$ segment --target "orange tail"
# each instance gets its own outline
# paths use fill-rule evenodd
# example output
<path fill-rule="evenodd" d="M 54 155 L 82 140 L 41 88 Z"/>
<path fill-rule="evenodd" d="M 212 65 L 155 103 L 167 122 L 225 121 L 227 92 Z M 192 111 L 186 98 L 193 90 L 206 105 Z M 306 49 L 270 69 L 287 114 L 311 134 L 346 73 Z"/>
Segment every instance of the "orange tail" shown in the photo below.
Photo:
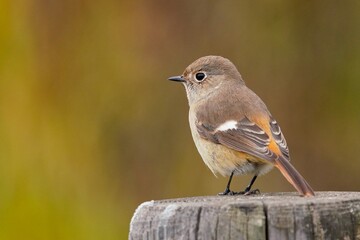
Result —
<path fill-rule="evenodd" d="M 307 197 L 308 196 L 313 196 L 315 195 L 313 190 L 311 187 L 295 168 L 293 167 L 289 161 L 284 158 L 280 156 L 279 158 L 275 160 L 275 165 L 280 171 L 283 175 L 296 189 L 300 194 Z"/>

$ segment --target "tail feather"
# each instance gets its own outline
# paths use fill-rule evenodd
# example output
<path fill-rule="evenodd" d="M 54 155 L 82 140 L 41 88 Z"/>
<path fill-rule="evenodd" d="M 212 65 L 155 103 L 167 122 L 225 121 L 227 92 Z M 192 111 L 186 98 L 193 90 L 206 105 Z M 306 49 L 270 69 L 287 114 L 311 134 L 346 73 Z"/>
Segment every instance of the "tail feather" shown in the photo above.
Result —
<path fill-rule="evenodd" d="M 300 174 L 291 164 L 288 160 L 280 156 L 275 161 L 275 165 L 280 171 L 283 175 L 296 189 L 301 195 L 306 196 L 313 196 L 315 195 L 313 190 L 309 184 L 307 182 Z"/>

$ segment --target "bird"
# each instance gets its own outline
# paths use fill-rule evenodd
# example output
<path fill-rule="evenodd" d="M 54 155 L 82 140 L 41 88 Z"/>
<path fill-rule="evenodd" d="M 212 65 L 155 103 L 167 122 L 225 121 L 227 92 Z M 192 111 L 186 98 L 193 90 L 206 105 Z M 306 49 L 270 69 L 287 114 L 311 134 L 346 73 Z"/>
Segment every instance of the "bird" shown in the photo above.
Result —
<path fill-rule="evenodd" d="M 302 196 L 308 197 L 315 195 L 312 188 L 290 162 L 289 148 L 279 125 L 259 96 L 247 87 L 241 75 L 234 64 L 227 58 L 212 55 L 199 58 L 189 65 L 181 75 L 169 77 L 168 80 L 182 83 L 185 87 L 189 105 L 189 121 L 192 137 L 199 153 L 205 163 L 215 176 L 219 174 L 225 177 L 230 176 L 225 189 L 220 195 L 249 195 L 259 193 L 259 189 L 251 190 L 257 177 L 265 174 L 275 167 L 279 170 L 286 179 L 298 192 Z M 234 175 L 243 175 L 252 174 L 253 178 L 243 191 L 236 192 L 230 189 L 232 179 Z"/>

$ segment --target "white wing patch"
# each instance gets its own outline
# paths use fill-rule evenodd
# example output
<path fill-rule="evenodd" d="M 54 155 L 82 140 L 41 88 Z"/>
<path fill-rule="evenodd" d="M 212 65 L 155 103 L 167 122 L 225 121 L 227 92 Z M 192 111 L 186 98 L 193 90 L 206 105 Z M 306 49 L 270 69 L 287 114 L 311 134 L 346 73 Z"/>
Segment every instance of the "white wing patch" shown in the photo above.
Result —
<path fill-rule="evenodd" d="M 229 120 L 222 124 L 214 130 L 216 131 L 214 132 L 219 131 L 225 131 L 233 129 L 237 129 L 237 124 L 238 122 L 234 120 Z"/>
<path fill-rule="evenodd" d="M 217 144 L 221 144 L 228 147 L 238 151 L 244 152 L 262 159 L 273 161 L 277 156 L 269 149 L 269 145 L 271 140 L 267 133 L 256 124 L 252 122 L 245 116 L 241 121 L 230 120 L 225 122 L 214 129 L 211 126 L 198 123 L 197 126 L 197 130 L 201 137 Z"/>

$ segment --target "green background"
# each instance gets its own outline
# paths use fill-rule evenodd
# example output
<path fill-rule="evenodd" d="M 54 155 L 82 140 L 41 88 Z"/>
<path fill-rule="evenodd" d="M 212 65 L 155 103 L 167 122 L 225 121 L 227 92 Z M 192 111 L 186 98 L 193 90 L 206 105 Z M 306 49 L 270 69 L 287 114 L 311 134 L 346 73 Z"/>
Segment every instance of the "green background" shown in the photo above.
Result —
<path fill-rule="evenodd" d="M 183 86 L 165 80 L 170 76 L 181 74 L 187 65 L 199 57 L 212 54 L 221 55 L 232 60 L 238 68 L 247 84 L 267 103 L 269 109 L 280 124 L 288 142 L 293 163 L 316 190 L 358 191 L 360 187 L 359 162 L 360 131 L 360 1 L 354 1 L 194 1 L 156 1 L 76 0 L 50 1 L 0 0 L 0 239 L 127 239 L 130 219 L 137 205 L 146 200 L 216 194 L 224 189 L 227 179 L 222 177 L 215 178 L 203 163 L 193 144 L 188 125 L 188 106 Z M 255 186 L 264 192 L 295 191 L 278 171 L 274 170 L 256 182 Z M 236 190 L 244 189 L 251 176 L 236 177 L 233 185 Z"/>

